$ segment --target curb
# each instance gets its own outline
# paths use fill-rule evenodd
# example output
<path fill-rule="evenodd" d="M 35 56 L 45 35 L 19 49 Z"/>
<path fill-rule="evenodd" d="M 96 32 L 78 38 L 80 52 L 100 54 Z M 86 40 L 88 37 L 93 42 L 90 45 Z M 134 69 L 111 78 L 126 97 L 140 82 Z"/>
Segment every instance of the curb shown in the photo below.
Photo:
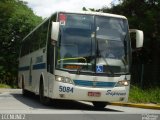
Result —
<path fill-rule="evenodd" d="M 113 102 L 115 103 L 110 103 L 110 105 L 119 106 L 131 107 L 142 108 L 149 109 L 153 109 L 160 110 L 160 105 L 144 104 L 139 104 L 129 103 L 125 103 Z"/>

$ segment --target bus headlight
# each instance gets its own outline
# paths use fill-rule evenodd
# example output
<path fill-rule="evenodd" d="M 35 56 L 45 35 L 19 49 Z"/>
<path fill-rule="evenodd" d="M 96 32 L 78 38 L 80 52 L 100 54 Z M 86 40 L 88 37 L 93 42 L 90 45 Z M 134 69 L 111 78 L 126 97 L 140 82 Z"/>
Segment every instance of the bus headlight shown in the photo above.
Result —
<path fill-rule="evenodd" d="M 55 76 L 55 80 L 59 82 L 69 83 L 72 84 L 73 83 L 71 79 L 67 77 L 59 76 Z"/>
<path fill-rule="evenodd" d="M 123 81 L 118 81 L 115 87 L 118 87 L 127 86 L 131 83 L 130 82 L 129 80 L 121 80 Z"/>

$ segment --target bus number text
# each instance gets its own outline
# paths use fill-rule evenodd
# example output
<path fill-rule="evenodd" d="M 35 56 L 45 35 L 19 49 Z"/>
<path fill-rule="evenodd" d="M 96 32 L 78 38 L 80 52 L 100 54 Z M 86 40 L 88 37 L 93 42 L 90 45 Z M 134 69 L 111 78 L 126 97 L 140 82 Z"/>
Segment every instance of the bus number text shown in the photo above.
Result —
<path fill-rule="evenodd" d="M 59 87 L 59 92 L 64 92 L 71 93 L 69 92 L 73 93 L 73 87 L 60 86 Z"/>

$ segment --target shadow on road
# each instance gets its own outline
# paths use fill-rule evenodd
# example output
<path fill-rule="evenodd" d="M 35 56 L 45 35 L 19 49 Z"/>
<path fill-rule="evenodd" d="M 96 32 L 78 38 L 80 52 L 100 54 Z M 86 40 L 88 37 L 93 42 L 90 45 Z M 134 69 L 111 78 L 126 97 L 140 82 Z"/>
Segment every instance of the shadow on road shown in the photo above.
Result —
<path fill-rule="evenodd" d="M 24 104 L 34 109 L 56 109 L 71 110 L 81 110 L 96 111 L 100 111 L 115 112 L 123 112 L 121 111 L 107 108 L 99 109 L 96 108 L 91 105 L 90 105 L 76 101 L 62 100 L 64 101 L 60 100 L 56 101 L 52 100 L 52 102 L 50 106 L 45 106 L 40 103 L 39 98 L 40 97 L 31 94 L 27 96 L 23 96 L 22 94 L 12 93 L 11 95 L 19 101 Z"/>

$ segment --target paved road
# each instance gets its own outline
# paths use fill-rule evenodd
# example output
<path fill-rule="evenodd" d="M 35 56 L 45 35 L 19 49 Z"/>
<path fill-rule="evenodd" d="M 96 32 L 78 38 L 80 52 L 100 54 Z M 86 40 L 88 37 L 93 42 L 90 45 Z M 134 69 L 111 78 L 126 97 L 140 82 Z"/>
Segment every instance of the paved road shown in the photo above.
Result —
<path fill-rule="evenodd" d="M 114 117 L 118 114 L 121 115 L 126 114 L 130 115 L 129 114 L 135 115 L 133 114 L 138 114 L 141 116 L 136 116 L 142 118 L 142 115 L 149 114 L 160 114 L 160 110 L 143 109 L 139 108 L 135 108 L 118 106 L 114 106 L 108 105 L 106 108 L 102 109 L 95 109 L 91 104 L 87 102 L 83 102 L 69 101 L 61 102 L 58 104 L 54 104 L 50 106 L 45 106 L 40 103 L 38 99 L 38 97 L 32 96 L 28 97 L 24 97 L 23 98 L 21 89 L 16 89 L 12 90 L 4 91 L 6 90 L 0 90 L 0 114 L 8 113 L 17 114 L 15 113 L 30 114 L 72 114 L 76 114 L 81 115 L 88 114 L 92 115 L 93 116 L 89 119 L 93 119 L 96 120 L 97 114 L 101 114 L 106 115 L 106 114 L 111 115 Z M 158 119 L 154 119 L 156 120 L 160 120 L 160 116 L 159 115 Z"/>

